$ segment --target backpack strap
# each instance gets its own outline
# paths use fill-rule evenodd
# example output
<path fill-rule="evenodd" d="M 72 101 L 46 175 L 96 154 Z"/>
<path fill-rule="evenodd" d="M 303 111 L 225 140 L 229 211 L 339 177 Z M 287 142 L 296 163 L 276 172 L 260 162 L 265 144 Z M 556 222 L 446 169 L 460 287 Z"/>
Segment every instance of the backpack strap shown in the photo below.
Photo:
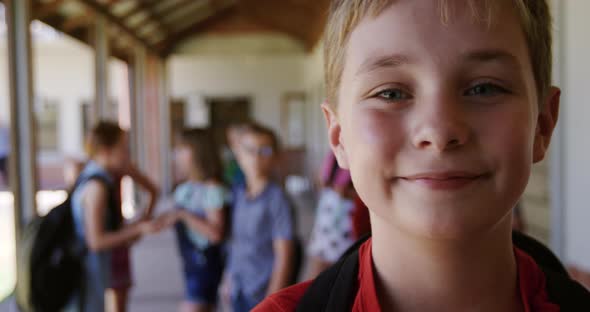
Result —
<path fill-rule="evenodd" d="M 577 282 L 564 275 L 542 267 L 544 273 L 546 278 L 546 285 L 547 293 L 551 302 L 560 306 L 560 312 L 590 311 L 590 292 L 584 287 Z"/>
<path fill-rule="evenodd" d="M 121 208 L 116 197 L 117 196 L 115 192 L 116 188 L 114 182 L 99 172 L 85 177 L 79 177 L 71 191 L 69 195 L 71 196 L 74 192 L 82 183 L 94 180 L 99 182 L 106 187 L 108 199 L 107 203 L 108 213 L 108 224 L 106 225 L 108 229 L 113 230 L 118 229 L 121 225 L 123 221 L 122 215 L 120 211 Z"/>
<path fill-rule="evenodd" d="M 296 311 L 300 312 L 349 311 L 353 305 L 358 286 L 359 255 L 358 251 L 361 245 L 367 241 L 371 236 L 369 233 L 358 241 L 345 252 L 341 259 L 328 269 L 320 274 L 313 282 L 305 293 L 298 305 Z"/>
<path fill-rule="evenodd" d="M 347 311 L 350 310 L 357 290 L 358 270 L 359 265 L 358 258 L 358 250 L 354 250 L 353 252 L 347 255 L 327 270 L 321 273 L 313 282 L 305 293 L 298 305 L 296 311 L 301 312 Z"/>
<path fill-rule="evenodd" d="M 556 255 L 547 247 L 542 243 L 531 237 L 518 231 L 513 231 L 512 238 L 514 246 L 525 252 L 527 254 L 531 256 L 539 266 L 553 272 L 569 277 L 568 273 L 564 266 Z"/>

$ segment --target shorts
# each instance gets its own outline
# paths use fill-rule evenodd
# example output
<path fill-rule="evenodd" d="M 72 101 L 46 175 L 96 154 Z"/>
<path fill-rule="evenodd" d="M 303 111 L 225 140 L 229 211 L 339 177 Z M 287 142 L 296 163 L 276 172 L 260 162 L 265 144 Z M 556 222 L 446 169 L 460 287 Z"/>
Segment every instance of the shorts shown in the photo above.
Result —
<path fill-rule="evenodd" d="M 112 250 L 111 257 L 111 275 L 109 288 L 117 290 L 118 289 L 129 289 L 132 285 L 132 277 L 131 268 L 129 246 L 119 247 Z"/>
<path fill-rule="evenodd" d="M 224 264 L 221 247 L 219 246 L 211 246 L 202 251 L 197 249 L 187 250 L 183 250 L 183 263 L 185 282 L 185 296 L 186 300 L 194 303 L 211 304 L 215 304 L 217 300 L 217 295 L 222 276 Z"/>

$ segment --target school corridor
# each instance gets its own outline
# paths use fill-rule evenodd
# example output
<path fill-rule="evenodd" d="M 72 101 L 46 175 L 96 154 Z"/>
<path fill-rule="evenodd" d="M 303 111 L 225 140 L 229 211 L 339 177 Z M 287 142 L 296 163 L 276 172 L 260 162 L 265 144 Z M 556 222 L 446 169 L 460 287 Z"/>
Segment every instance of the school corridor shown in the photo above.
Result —
<path fill-rule="evenodd" d="M 298 234 L 305 252 L 311 235 L 320 195 L 327 185 L 320 177 L 330 152 L 325 121 L 320 105 L 326 100 L 323 36 L 330 0 L 0 0 L 0 312 L 15 312 L 13 295 L 17 278 L 17 252 L 26 224 L 37 216 L 43 216 L 68 197 L 67 191 L 80 173 L 77 166 L 91 159 L 93 128 L 102 121 L 108 121 L 125 131 L 130 161 L 158 191 L 159 198 L 153 215 L 165 221 L 177 189 L 193 173 L 182 166 L 186 129 L 204 129 L 220 147 L 216 152 L 221 160 L 237 166 L 228 129 L 236 125 L 261 124 L 278 138 L 280 153 L 272 173 L 294 206 Z M 554 20 L 554 83 L 563 89 L 560 119 L 547 159 L 533 167 L 530 182 L 519 205 L 523 231 L 549 246 L 563 261 L 575 277 L 590 287 L 590 209 L 587 198 L 590 176 L 590 99 L 587 82 L 590 75 L 590 43 L 588 39 L 590 0 L 550 0 Z M 130 251 L 134 286 L 129 298 L 130 312 L 176 311 L 184 296 L 185 288 L 177 238 L 171 227 L 159 233 L 142 237 Z M 120 177 L 121 220 L 131 223 L 140 220 L 150 201 L 150 194 L 134 179 Z M 267 142 L 266 146 L 250 148 L 259 157 L 277 152 L 273 144 Z M 353 188 L 350 176 L 346 186 Z"/>

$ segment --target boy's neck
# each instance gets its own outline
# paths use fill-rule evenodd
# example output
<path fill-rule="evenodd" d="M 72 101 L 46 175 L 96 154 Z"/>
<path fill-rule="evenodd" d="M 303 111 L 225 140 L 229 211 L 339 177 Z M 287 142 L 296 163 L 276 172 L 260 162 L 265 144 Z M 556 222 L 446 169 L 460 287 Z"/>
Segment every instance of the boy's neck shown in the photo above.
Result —
<path fill-rule="evenodd" d="M 375 282 L 380 305 L 383 311 L 523 311 L 517 283 L 517 268 L 511 240 L 511 218 L 507 217 L 491 232 L 480 238 L 461 241 L 438 241 L 413 237 L 399 231 L 372 215 L 371 219 L 373 226 L 372 252 L 375 271 Z"/>
<path fill-rule="evenodd" d="M 253 176 L 249 177 L 246 177 L 247 193 L 249 198 L 254 198 L 261 194 L 264 190 L 270 181 L 270 178 L 267 176 Z"/>
<path fill-rule="evenodd" d="M 108 160 L 104 157 L 100 155 L 96 155 L 92 160 L 92 161 L 105 170 L 111 174 L 115 174 L 115 170 L 109 166 L 109 164 Z"/>

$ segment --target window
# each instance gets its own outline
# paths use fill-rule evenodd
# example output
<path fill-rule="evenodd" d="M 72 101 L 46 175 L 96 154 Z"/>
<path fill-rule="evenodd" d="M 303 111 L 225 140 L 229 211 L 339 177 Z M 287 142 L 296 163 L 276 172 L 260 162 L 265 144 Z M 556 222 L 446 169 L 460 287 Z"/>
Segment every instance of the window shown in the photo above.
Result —
<path fill-rule="evenodd" d="M 37 119 L 37 137 L 38 147 L 40 152 L 57 152 L 59 148 L 59 132 L 58 127 L 59 117 L 59 107 L 56 101 L 42 98 L 36 100 L 36 107 L 35 107 Z"/>

